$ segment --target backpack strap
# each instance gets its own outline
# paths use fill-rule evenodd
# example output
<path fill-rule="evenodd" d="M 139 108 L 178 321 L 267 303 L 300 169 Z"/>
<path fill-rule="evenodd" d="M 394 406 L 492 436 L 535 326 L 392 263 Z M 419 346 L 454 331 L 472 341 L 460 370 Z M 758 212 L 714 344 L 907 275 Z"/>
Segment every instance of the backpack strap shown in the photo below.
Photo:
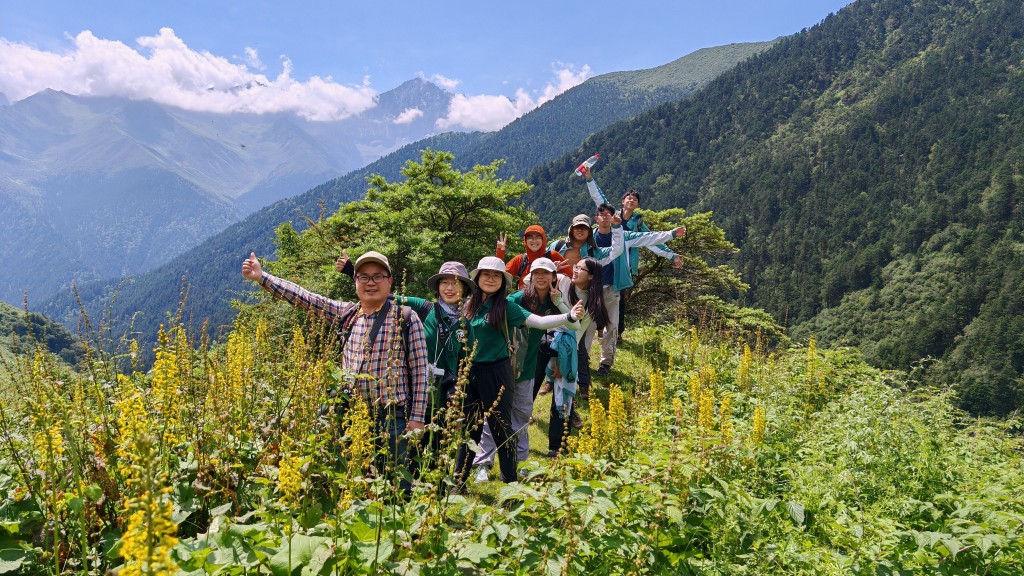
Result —
<path fill-rule="evenodd" d="M 524 252 L 521 256 L 521 262 L 519 270 L 517 275 L 517 279 L 522 279 L 523 275 L 527 268 L 529 264 L 528 256 Z"/>
<path fill-rule="evenodd" d="M 560 239 L 552 246 L 552 251 L 559 253 L 559 254 L 564 256 L 563 251 L 567 243 L 565 239 Z"/>

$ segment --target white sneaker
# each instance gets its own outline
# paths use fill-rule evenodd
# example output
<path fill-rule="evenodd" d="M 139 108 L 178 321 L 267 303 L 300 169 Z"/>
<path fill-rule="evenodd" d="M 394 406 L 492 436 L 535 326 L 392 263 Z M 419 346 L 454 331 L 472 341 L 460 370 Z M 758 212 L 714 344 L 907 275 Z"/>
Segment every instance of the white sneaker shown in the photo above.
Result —
<path fill-rule="evenodd" d="M 489 472 L 487 467 L 483 466 L 479 466 L 474 476 L 474 482 L 478 483 L 489 482 Z"/>

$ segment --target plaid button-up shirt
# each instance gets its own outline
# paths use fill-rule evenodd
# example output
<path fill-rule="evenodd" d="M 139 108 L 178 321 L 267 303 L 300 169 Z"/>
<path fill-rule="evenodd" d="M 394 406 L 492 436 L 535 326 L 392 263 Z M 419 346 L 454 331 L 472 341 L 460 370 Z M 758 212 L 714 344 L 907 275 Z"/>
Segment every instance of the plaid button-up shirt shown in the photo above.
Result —
<path fill-rule="evenodd" d="M 404 407 L 409 421 L 425 422 L 428 403 L 428 357 L 422 324 L 416 314 L 409 314 L 408 343 L 403 347 L 401 341 L 403 335 L 400 323 L 404 321 L 400 306 L 393 304 L 374 342 L 368 344 L 369 333 L 379 310 L 364 315 L 358 302 L 346 302 L 330 299 L 305 289 L 292 282 L 264 273 L 258 284 L 274 296 L 301 308 L 315 312 L 339 327 L 344 318 L 351 318 L 351 331 L 342 349 L 342 368 L 355 376 L 354 383 L 365 400 L 375 406 L 399 405 Z"/>

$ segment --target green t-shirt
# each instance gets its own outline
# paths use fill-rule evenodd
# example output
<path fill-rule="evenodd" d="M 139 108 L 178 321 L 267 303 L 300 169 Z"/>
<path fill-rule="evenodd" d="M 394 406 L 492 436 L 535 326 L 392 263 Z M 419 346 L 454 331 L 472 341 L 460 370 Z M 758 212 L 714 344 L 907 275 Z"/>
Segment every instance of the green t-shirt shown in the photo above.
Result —
<path fill-rule="evenodd" d="M 523 365 L 522 372 L 516 376 L 516 381 L 519 382 L 533 378 L 535 371 L 540 344 L 545 330 L 541 329 L 529 328 L 527 340 L 527 354 Z M 551 300 L 549 295 L 541 304 L 537 313 L 539 315 L 548 315 L 554 313 L 561 313 Z M 512 294 L 508 297 L 509 301 L 521 306 L 525 294 L 521 290 Z"/>
<path fill-rule="evenodd" d="M 500 327 L 496 329 L 487 324 L 487 317 L 491 307 L 491 302 L 489 298 L 477 311 L 474 317 L 469 320 L 469 336 L 466 343 L 467 350 L 472 350 L 475 343 L 476 347 L 474 361 L 481 362 L 491 362 L 509 358 L 508 345 L 504 330 Z M 531 313 L 514 302 L 508 302 L 506 308 L 506 320 L 510 338 L 514 336 L 511 331 L 523 324 Z"/>

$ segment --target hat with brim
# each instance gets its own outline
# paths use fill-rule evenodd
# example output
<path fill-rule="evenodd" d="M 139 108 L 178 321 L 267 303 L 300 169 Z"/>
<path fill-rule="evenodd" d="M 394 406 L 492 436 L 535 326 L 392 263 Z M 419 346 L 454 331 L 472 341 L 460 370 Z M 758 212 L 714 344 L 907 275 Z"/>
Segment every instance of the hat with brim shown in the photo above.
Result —
<path fill-rule="evenodd" d="M 469 276 L 466 268 L 461 262 L 450 261 L 442 264 L 438 273 L 430 277 L 427 281 L 427 286 L 433 291 L 437 291 L 441 281 L 445 279 L 454 279 L 458 280 L 463 284 L 466 294 L 472 293 L 474 282 Z"/>
<path fill-rule="evenodd" d="M 545 257 L 535 259 L 531 264 L 530 269 L 530 274 L 538 270 L 542 270 L 557 274 L 557 268 L 554 262 L 550 259 Z"/>
<path fill-rule="evenodd" d="M 355 260 L 354 269 L 357 273 L 361 266 L 367 263 L 376 263 L 384 267 L 389 275 L 392 273 L 387 257 L 380 253 L 375 251 L 368 251 Z"/>
<path fill-rule="evenodd" d="M 590 217 L 584 214 L 579 214 L 574 217 L 568 229 L 568 234 L 571 238 L 573 228 L 578 227 L 585 227 L 592 230 L 592 223 Z"/>
<path fill-rule="evenodd" d="M 505 276 L 506 285 L 506 289 L 513 290 L 516 285 L 512 275 L 507 272 L 505 264 L 500 258 L 493 256 L 489 256 L 481 259 L 478 264 L 477 268 L 470 272 L 471 279 L 475 282 L 480 271 L 489 270 L 500 272 Z"/>

